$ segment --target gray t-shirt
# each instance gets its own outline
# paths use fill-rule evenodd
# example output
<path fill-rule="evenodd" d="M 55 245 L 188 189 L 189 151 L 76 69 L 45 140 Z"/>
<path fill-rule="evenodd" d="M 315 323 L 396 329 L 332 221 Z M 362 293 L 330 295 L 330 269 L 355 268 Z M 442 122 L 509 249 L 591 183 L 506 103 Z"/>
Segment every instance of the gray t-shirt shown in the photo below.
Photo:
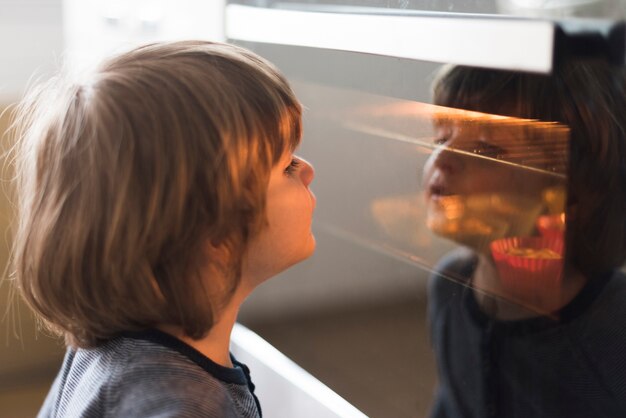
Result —
<path fill-rule="evenodd" d="M 234 368 L 227 368 L 216 363 L 181 341 L 165 333 L 155 330 L 136 333 L 129 333 L 114 339 L 97 348 L 87 349 L 68 349 L 61 369 L 37 418 L 85 417 L 184 418 L 208 417 L 221 418 L 261 418 L 261 411 L 247 367 L 233 359 Z"/>

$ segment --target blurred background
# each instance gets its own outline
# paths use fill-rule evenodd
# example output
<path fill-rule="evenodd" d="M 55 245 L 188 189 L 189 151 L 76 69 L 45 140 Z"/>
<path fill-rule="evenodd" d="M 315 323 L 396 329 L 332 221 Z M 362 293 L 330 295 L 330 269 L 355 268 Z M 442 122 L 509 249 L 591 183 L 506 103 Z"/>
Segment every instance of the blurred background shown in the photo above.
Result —
<path fill-rule="evenodd" d="M 430 345 L 426 311 L 426 291 L 429 273 L 439 258 L 454 246 L 434 234 L 424 225 L 422 170 L 434 148 L 432 117 L 438 111 L 432 104 L 430 87 L 444 63 L 462 64 L 504 69 L 537 71 L 538 50 L 551 60 L 552 41 L 534 37 L 536 27 L 553 29 L 532 20 L 519 37 L 507 20 L 501 27 L 493 15 L 553 19 L 577 16 L 625 18 L 626 6 L 621 0 L 145 0 L 0 0 L 0 134 L 10 126 L 10 107 L 19 100 L 28 85 L 49 76 L 63 66 L 76 74 L 87 70 L 105 56 L 142 43 L 161 40 L 198 39 L 236 42 L 273 61 L 284 71 L 304 105 L 304 141 L 299 153 L 316 165 L 317 176 L 312 188 L 318 198 L 314 231 L 319 245 L 315 256 L 260 287 L 244 306 L 239 320 L 368 416 L 402 418 L 427 416 L 436 383 L 436 369 Z M 12 297 L 10 280 L 0 282 L 0 418 L 35 417 L 64 354 L 64 344 L 44 331 L 17 297 Z M 346 13 L 357 23 L 363 11 L 376 15 L 381 23 L 391 16 L 411 16 L 417 19 L 454 14 L 489 15 L 477 28 L 471 18 L 438 22 L 444 30 L 428 32 L 428 19 L 407 26 L 415 31 L 415 42 L 405 42 L 399 34 L 396 44 L 417 51 L 414 56 L 401 55 L 391 42 L 398 20 L 386 27 L 366 24 L 361 32 L 350 26 L 293 26 L 295 9 L 316 19 Z M 9 259 L 11 212 L 9 181 L 11 174 L 3 159 L 0 200 L 0 265 L 3 269 Z M 355 48 L 333 44 L 337 41 L 354 41 Z M 8 135 L 2 135 L 3 150 L 11 146 Z M 329 41 L 322 39 L 326 31 L 338 35 Z"/>
<path fill-rule="evenodd" d="M 62 0 L 0 0 L 0 49 L 2 53 L 0 60 L 0 132 L 4 134 L 10 123 L 9 113 L 10 107 L 22 94 L 26 86 L 35 74 L 45 77 L 53 72 L 64 50 Z M 3 281 L 0 287 L 0 364 L 0 417 L 31 417 L 35 415 L 57 369 L 64 350 L 62 343 L 40 331 L 28 309 L 15 298 L 10 297 L 10 284 Z M 3 170 L 0 198 L 0 262 L 3 272 L 8 259 L 10 240 L 11 207 L 7 182 L 11 172 Z M 3 151 L 9 146 L 7 137 L 3 135 L 2 139 Z"/>

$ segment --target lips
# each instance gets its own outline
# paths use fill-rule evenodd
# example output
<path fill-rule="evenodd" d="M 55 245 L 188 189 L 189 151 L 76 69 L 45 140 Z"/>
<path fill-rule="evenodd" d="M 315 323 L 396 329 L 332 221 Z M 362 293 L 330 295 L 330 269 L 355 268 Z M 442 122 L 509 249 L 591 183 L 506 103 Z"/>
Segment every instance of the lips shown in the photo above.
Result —
<path fill-rule="evenodd" d="M 429 184 L 427 190 L 427 195 L 429 199 L 437 200 L 443 197 L 451 196 L 455 194 L 449 188 L 446 184 L 440 181 L 434 181 Z"/>
<path fill-rule="evenodd" d="M 427 170 L 424 177 L 425 191 L 425 195 L 427 199 L 438 200 L 441 198 L 454 195 L 458 193 L 455 187 L 450 186 L 451 183 L 449 177 L 443 172 L 435 168 L 434 170 Z M 454 186 L 455 182 L 452 183 Z"/>

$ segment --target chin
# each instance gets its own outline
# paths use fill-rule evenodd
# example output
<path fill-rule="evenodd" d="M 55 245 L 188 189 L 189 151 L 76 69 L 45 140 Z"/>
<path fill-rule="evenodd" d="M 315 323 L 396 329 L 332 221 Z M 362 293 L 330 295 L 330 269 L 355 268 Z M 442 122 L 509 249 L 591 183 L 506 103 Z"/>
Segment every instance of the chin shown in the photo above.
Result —
<path fill-rule="evenodd" d="M 315 251 L 316 247 L 316 242 L 315 238 L 311 232 L 305 244 L 296 251 L 289 253 L 285 254 L 284 253 L 282 257 L 278 257 L 285 263 L 277 267 L 275 272 L 270 276 L 274 276 L 283 272 L 303 261 L 311 257 Z"/>
<path fill-rule="evenodd" d="M 295 264 L 305 260 L 309 258 L 314 254 L 316 247 L 316 240 L 313 234 L 314 233 L 310 233 L 307 241 L 305 249 L 302 252 L 302 256 Z"/>

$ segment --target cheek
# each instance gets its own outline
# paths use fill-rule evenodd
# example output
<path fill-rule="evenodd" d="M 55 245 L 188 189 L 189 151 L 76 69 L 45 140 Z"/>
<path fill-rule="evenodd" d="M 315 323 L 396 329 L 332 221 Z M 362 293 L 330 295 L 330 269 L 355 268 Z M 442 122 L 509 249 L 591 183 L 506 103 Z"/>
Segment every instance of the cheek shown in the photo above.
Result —
<path fill-rule="evenodd" d="M 302 229 L 309 227 L 312 213 L 311 199 L 306 190 L 302 189 L 287 194 L 282 198 L 271 203 L 267 209 L 268 221 L 273 236 L 279 237 L 283 240 L 295 235 L 301 233 Z"/>
<path fill-rule="evenodd" d="M 520 182 L 523 182 L 523 177 L 519 176 L 516 171 L 502 164 L 485 161 L 476 161 L 466 164 L 466 170 L 463 176 L 459 176 L 461 181 L 465 183 L 467 193 L 514 192 L 518 189 Z"/>

